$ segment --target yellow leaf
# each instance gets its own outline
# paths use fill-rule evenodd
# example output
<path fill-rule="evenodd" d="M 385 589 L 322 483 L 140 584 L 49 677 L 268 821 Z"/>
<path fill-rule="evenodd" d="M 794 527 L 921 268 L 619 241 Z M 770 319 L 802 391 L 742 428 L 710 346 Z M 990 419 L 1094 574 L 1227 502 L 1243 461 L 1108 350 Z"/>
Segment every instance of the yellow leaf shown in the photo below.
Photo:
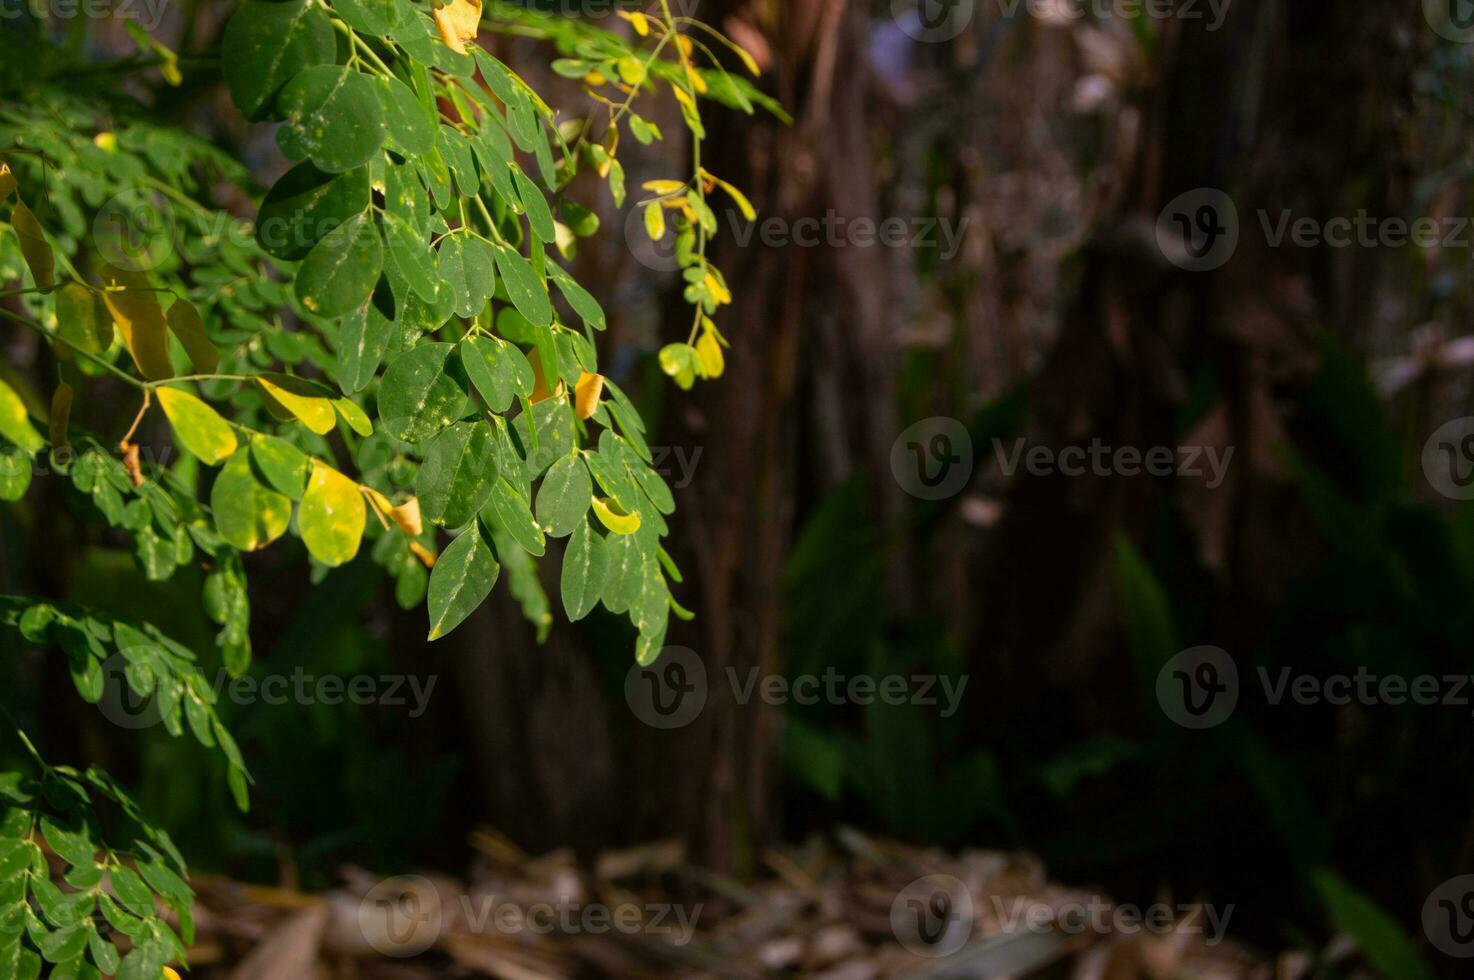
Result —
<path fill-rule="evenodd" d="M 647 181 L 642 186 L 645 190 L 660 196 L 664 196 L 682 191 L 687 185 L 682 181 L 665 179 Z"/>
<path fill-rule="evenodd" d="M 416 496 L 389 511 L 391 518 L 398 527 L 411 537 L 417 537 L 423 533 L 424 528 L 420 504 Z"/>
<path fill-rule="evenodd" d="M 180 298 L 168 310 L 167 325 L 184 348 L 196 372 L 206 374 L 215 372 L 219 363 L 219 353 L 206 335 L 203 323 L 195 307 L 189 301 Z"/>
<path fill-rule="evenodd" d="M 51 443 L 54 449 L 64 448 L 70 445 L 67 434 L 74 391 L 70 384 L 61 381 L 53 395 L 49 420 L 49 434 Z"/>
<path fill-rule="evenodd" d="M 169 387 L 161 387 L 155 392 L 179 442 L 193 455 L 208 465 L 216 465 L 227 459 L 237 450 L 238 441 L 228 422 L 203 400 L 185 390 Z"/>
<path fill-rule="evenodd" d="M 268 405 L 278 417 L 294 418 L 301 421 L 312 431 L 320 435 L 326 435 L 334 430 L 336 423 L 336 414 L 331 397 L 312 382 L 289 375 L 273 373 L 254 377 L 264 391 Z"/>
<path fill-rule="evenodd" d="M 314 468 L 306 491 L 299 507 L 298 526 L 304 543 L 314 558 L 328 566 L 339 566 L 351 560 L 358 552 L 366 523 L 367 509 L 357 483 L 333 468 L 315 461 Z"/>
<path fill-rule="evenodd" d="M 577 417 L 586 420 L 593 416 L 599 405 L 604 385 L 604 379 L 602 375 L 582 372 L 575 387 L 575 405 Z"/>
<path fill-rule="evenodd" d="M 641 519 L 638 513 L 624 513 L 612 499 L 607 499 L 596 496 L 592 499 L 592 507 L 600 522 L 612 533 L 626 535 L 635 533 L 641 527 Z"/>
<path fill-rule="evenodd" d="M 7 163 L 0 163 L 0 203 L 8 198 L 10 194 L 16 191 L 17 187 L 17 182 Z"/>
<path fill-rule="evenodd" d="M 467 53 L 466 42 L 476 40 L 478 33 L 482 10 L 481 0 L 452 0 L 448 4 L 436 8 L 433 12 L 433 16 L 443 40 L 455 52 L 463 55 Z"/>
<path fill-rule="evenodd" d="M 115 151 L 118 143 L 116 134 L 109 131 L 104 131 L 96 134 L 93 139 L 94 145 L 103 150 L 109 152 Z"/>
<path fill-rule="evenodd" d="M 12 210 L 11 223 L 17 234 L 21 251 L 38 287 L 48 290 L 55 285 L 55 265 L 53 252 L 38 221 L 23 201 L 18 200 Z"/>
<path fill-rule="evenodd" d="M 648 36 L 650 31 L 648 19 L 644 13 L 638 12 L 619 11 L 617 15 L 624 19 L 631 24 L 637 35 L 644 37 Z"/>
<path fill-rule="evenodd" d="M 713 335 L 709 332 L 703 334 L 695 346 L 704 376 L 709 379 L 720 378 L 724 372 L 724 355 L 719 344 Z"/>
<path fill-rule="evenodd" d="M 164 380 L 174 375 L 168 353 L 166 321 L 156 295 L 145 276 L 137 272 L 104 267 L 102 277 L 108 289 L 104 291 L 103 298 L 139 371 L 149 380 Z"/>
<path fill-rule="evenodd" d="M 176 971 L 166 965 L 163 969 L 163 980 L 181 980 L 180 976 Z"/>
<path fill-rule="evenodd" d="M 534 387 L 529 399 L 530 403 L 536 404 L 563 391 L 564 386 L 562 381 L 558 380 L 558 388 L 556 392 L 549 387 L 543 373 L 540 356 L 530 358 L 534 374 Z"/>
<path fill-rule="evenodd" d="M 756 219 L 756 210 L 745 195 L 736 187 L 730 183 L 719 178 L 715 178 L 717 184 L 732 198 L 747 221 L 752 221 Z"/>
<path fill-rule="evenodd" d="M 27 452 L 36 452 L 45 446 L 45 440 L 31 422 L 25 405 L 20 395 L 10 385 L 0 380 L 0 435 Z"/>

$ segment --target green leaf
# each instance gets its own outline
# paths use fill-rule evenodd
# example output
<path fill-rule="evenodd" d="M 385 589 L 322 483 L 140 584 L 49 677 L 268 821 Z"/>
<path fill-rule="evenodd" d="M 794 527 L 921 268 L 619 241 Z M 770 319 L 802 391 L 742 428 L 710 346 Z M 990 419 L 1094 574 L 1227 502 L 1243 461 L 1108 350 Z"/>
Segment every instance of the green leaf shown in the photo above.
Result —
<path fill-rule="evenodd" d="M 155 392 L 179 443 L 196 458 L 209 465 L 217 465 L 236 451 L 237 439 L 228 422 L 206 403 L 191 393 L 178 388 L 160 387 Z"/>
<path fill-rule="evenodd" d="M 335 396 L 330 390 L 315 382 L 295 376 L 272 372 L 253 377 L 262 389 L 264 399 L 275 416 L 284 420 L 296 418 L 318 435 L 326 435 L 335 429 L 337 416 L 332 403 Z"/>
<path fill-rule="evenodd" d="M 337 380 L 344 393 L 354 394 L 364 389 L 372 382 L 398 328 L 392 316 L 393 304 L 386 287 L 382 283 L 369 303 L 345 316 L 339 328 L 337 354 Z"/>
<path fill-rule="evenodd" d="M 519 348 L 498 338 L 487 336 L 473 336 L 465 339 L 460 346 L 460 356 L 469 379 L 493 412 L 502 413 L 509 409 L 518 395 L 530 396 L 534 390 L 535 378 L 532 366 Z"/>
<path fill-rule="evenodd" d="M 478 314 L 492 295 L 495 287 L 495 271 L 490 246 L 466 233 L 448 235 L 441 243 L 438 259 L 442 287 L 450 289 L 453 298 L 452 309 L 459 316 L 472 317 Z"/>
<path fill-rule="evenodd" d="M 552 323 L 553 311 L 546 289 L 527 259 L 507 245 L 498 245 L 495 249 L 496 268 L 506 285 L 508 295 L 517 311 L 536 327 L 545 327 Z"/>
<path fill-rule="evenodd" d="M 383 216 L 383 226 L 387 250 L 388 265 L 422 298 L 428 302 L 435 302 L 443 274 L 438 267 L 437 254 L 423 234 L 401 215 L 392 211 L 386 211 Z"/>
<path fill-rule="evenodd" d="M 674 380 L 684 390 L 689 390 L 694 384 L 699 372 L 700 360 L 694 347 L 683 343 L 669 344 L 660 351 L 659 362 L 663 371 Z"/>
<path fill-rule="evenodd" d="M 251 459 L 269 486 L 293 500 L 300 500 L 307 487 L 309 471 L 309 457 L 299 449 L 282 438 L 261 434 L 253 437 L 250 443 Z"/>
<path fill-rule="evenodd" d="M 1370 898 L 1355 889 L 1333 871 L 1322 868 L 1311 873 L 1314 885 L 1337 927 L 1355 940 L 1376 972 L 1389 980 L 1432 980 L 1435 975 L 1424 959 L 1396 921 Z"/>
<path fill-rule="evenodd" d="M 394 359 L 385 372 L 378 391 L 378 413 L 383 430 L 396 438 L 413 443 L 426 439 L 463 415 L 468 401 L 468 384 L 463 367 L 453 345 L 445 343 L 423 343 Z"/>
<path fill-rule="evenodd" d="M 33 473 L 33 466 L 30 456 L 16 448 L 0 450 L 0 501 L 13 502 L 21 499 L 30 485 Z"/>
<path fill-rule="evenodd" d="M 46 841 L 56 853 L 71 865 L 84 867 L 92 865 L 98 850 L 88 834 L 85 824 L 79 824 L 69 827 L 64 827 L 48 816 L 42 816 L 41 829 Z"/>
<path fill-rule="evenodd" d="M 495 524 L 506 532 L 522 549 L 535 556 L 541 556 L 545 551 L 545 536 L 533 516 L 528 501 L 505 478 L 499 478 L 492 487 L 490 503 L 483 510 L 483 519 Z"/>
<path fill-rule="evenodd" d="M 88 944 L 92 960 L 102 974 L 107 975 L 114 975 L 119 969 L 120 957 L 117 947 L 103 937 L 94 929 L 89 931 Z"/>
<path fill-rule="evenodd" d="M 366 523 L 366 506 L 357 484 L 331 467 L 315 461 L 308 487 L 299 508 L 298 525 L 303 540 L 312 556 L 327 566 L 339 566 L 351 560 L 358 552 Z"/>
<path fill-rule="evenodd" d="M 550 242 L 556 238 L 556 232 L 552 211 L 538 186 L 518 168 L 513 168 L 512 174 L 519 196 L 524 205 L 529 222 L 534 232 L 541 241 Z"/>
<path fill-rule="evenodd" d="M 304 162 L 291 169 L 276 182 L 263 200 L 257 217 L 255 233 L 257 242 L 269 253 L 280 258 L 295 261 L 302 259 L 311 249 L 336 228 L 367 209 L 371 200 L 368 167 L 360 167 L 341 173 L 326 173 L 309 162 Z"/>
<path fill-rule="evenodd" d="M 115 980 L 159 980 L 166 960 L 158 947 L 147 945 L 136 947 L 124 958 L 116 976 Z"/>
<path fill-rule="evenodd" d="M 470 422 L 457 422 L 435 435 L 426 443 L 424 457 L 416 482 L 416 492 L 425 520 L 452 528 L 461 527 L 474 518 L 491 492 L 496 472 L 493 434 L 487 422 L 478 420 Z"/>
<path fill-rule="evenodd" d="M 591 505 L 592 485 L 587 467 L 578 455 L 567 455 L 555 462 L 544 477 L 537 496 L 537 519 L 555 537 L 563 537 L 572 533 L 577 527 L 586 523 L 585 517 Z"/>
<path fill-rule="evenodd" d="M 387 35 L 414 13 L 403 8 L 397 0 L 334 0 L 333 9 L 349 26 L 361 32 L 374 35 Z"/>
<path fill-rule="evenodd" d="M 302 70 L 283 89 L 278 101 L 287 121 L 277 132 L 278 145 L 290 160 L 309 158 L 322 170 L 333 173 L 345 172 L 365 164 L 377 154 L 386 139 L 387 130 L 378 90 L 370 76 L 347 66 L 320 65 Z"/>
<path fill-rule="evenodd" d="M 603 538 L 594 531 L 587 520 L 583 520 L 574 529 L 565 552 L 560 584 L 562 602 L 570 621 L 576 622 L 587 616 L 600 599 L 608 566 L 608 556 Z"/>
<path fill-rule="evenodd" d="M 298 271 L 295 284 L 296 295 L 306 309 L 321 316 L 333 318 L 348 314 L 367 303 L 383 270 L 383 244 L 378 227 L 369 213 L 365 212 L 336 228 L 311 249 Z"/>
<path fill-rule="evenodd" d="M 0 435 L 27 452 L 34 453 L 44 447 L 46 442 L 30 420 L 24 403 L 15 390 L 0 379 Z"/>
<path fill-rule="evenodd" d="M 490 594 L 501 568 L 482 536 L 481 529 L 474 524 L 452 542 L 439 557 L 431 571 L 427 598 L 430 623 L 429 639 L 433 641 L 446 635 L 462 623 Z"/>
<path fill-rule="evenodd" d="M 427 152 L 434 147 L 436 133 L 435 120 L 409 87 L 397 78 L 379 75 L 374 77 L 387 128 L 387 142 L 405 156 L 414 156 Z M 382 0 L 382 2 L 397 3 L 399 0 Z"/>
<path fill-rule="evenodd" d="M 217 530 L 228 543 L 242 551 L 253 551 L 267 546 L 285 533 L 291 518 L 291 501 L 289 497 L 258 482 L 251 466 L 252 455 L 271 454 L 271 448 L 253 453 L 253 448 L 241 448 L 228 460 L 215 481 L 211 495 L 211 506 Z M 257 437 L 252 443 L 260 444 L 264 437 Z"/>
<path fill-rule="evenodd" d="M 304 0 L 269 2 L 265 0 L 248 0 L 241 4 L 225 30 L 222 42 L 221 60 L 226 81 L 235 104 L 248 119 L 258 120 L 272 116 L 272 102 L 283 86 L 308 67 L 331 64 L 336 56 L 336 37 L 324 6 Z"/>

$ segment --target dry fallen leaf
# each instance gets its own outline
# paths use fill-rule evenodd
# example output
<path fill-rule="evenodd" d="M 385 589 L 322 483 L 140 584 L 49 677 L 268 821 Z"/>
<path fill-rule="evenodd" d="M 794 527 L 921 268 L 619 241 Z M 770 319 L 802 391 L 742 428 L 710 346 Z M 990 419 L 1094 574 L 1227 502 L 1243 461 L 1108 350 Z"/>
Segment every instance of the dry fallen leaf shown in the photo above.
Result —
<path fill-rule="evenodd" d="M 435 8 L 433 16 L 444 42 L 457 54 L 466 54 L 466 42 L 475 40 L 478 34 L 482 8 L 481 0 L 452 0 L 448 4 Z"/>

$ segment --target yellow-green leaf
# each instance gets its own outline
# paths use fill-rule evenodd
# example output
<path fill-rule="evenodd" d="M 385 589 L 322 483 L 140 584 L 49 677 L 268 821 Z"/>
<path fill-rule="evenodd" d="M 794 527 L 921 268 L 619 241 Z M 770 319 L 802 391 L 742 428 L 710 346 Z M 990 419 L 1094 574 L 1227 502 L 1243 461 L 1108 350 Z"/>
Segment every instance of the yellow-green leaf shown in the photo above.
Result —
<path fill-rule="evenodd" d="M 313 471 L 299 509 L 298 524 L 303 541 L 311 554 L 324 565 L 337 566 L 350 561 L 358 552 L 366 523 L 366 505 L 357 483 L 325 464 L 315 462 Z"/>
<path fill-rule="evenodd" d="M 219 353 L 207 337 L 201 317 L 193 305 L 181 297 L 168 310 L 167 325 L 184 348 L 196 373 L 215 373 L 219 363 Z"/>
<path fill-rule="evenodd" d="M 343 397 L 333 399 L 333 404 L 343 418 L 354 431 L 361 436 L 366 437 L 373 435 L 373 427 L 370 419 L 363 409 L 350 399 Z"/>
<path fill-rule="evenodd" d="M 166 321 L 155 292 L 145 276 L 137 272 L 105 267 L 102 273 L 103 282 L 109 287 L 104 293 L 104 300 L 122 334 L 124 342 L 140 372 L 149 380 L 163 380 L 173 376 L 173 369 L 168 354 Z"/>
<path fill-rule="evenodd" d="M 663 207 L 659 201 L 651 201 L 645 208 L 644 217 L 647 233 L 652 241 L 658 241 L 663 238 L 666 232 L 666 221 Z"/>
<path fill-rule="evenodd" d="M 55 285 L 54 269 L 55 263 L 53 252 L 38 221 L 23 201 L 17 200 L 12 210 L 11 223 L 17 234 L 21 251 L 38 288 L 48 289 Z"/>
<path fill-rule="evenodd" d="M 70 414 L 75 391 L 69 383 L 60 382 L 53 395 L 48 423 L 50 440 L 53 447 L 60 448 L 69 446 L 68 431 Z"/>
<path fill-rule="evenodd" d="M 11 170 L 8 164 L 0 162 L 0 203 L 8 198 L 10 194 L 16 191 L 17 187 L 17 183 Z"/>
<path fill-rule="evenodd" d="M 164 387 L 157 389 L 156 394 L 178 441 L 186 450 L 206 464 L 217 465 L 229 457 L 237 448 L 237 439 L 228 422 L 206 403 L 191 393 L 178 388 Z"/>
<path fill-rule="evenodd" d="M 724 356 L 720 345 L 716 339 L 710 332 L 705 332 L 698 341 L 695 347 L 702 374 L 705 378 L 712 379 L 719 378 L 724 372 Z"/>
<path fill-rule="evenodd" d="M 44 447 L 45 440 L 29 419 L 25 405 L 20 396 L 10 385 L 0 380 L 0 435 L 27 452 L 34 453 Z"/>
<path fill-rule="evenodd" d="M 111 318 L 105 305 L 96 292 L 78 283 L 67 283 L 56 293 L 56 309 L 58 332 L 63 339 L 76 348 L 95 354 L 106 349 L 112 344 L 113 330 Z"/>
<path fill-rule="evenodd" d="M 251 450 L 243 447 L 228 459 L 216 479 L 211 492 L 211 506 L 216 526 L 222 537 L 233 546 L 244 551 L 253 551 L 265 547 L 284 534 L 290 522 L 291 500 L 259 480 L 254 471 Z"/>
<path fill-rule="evenodd" d="M 283 374 L 271 373 L 254 378 L 262 388 L 268 400 L 268 407 L 273 408 L 278 417 L 297 418 L 316 434 L 325 435 L 335 429 L 336 417 L 332 396 L 323 388 L 305 379 Z"/>
<path fill-rule="evenodd" d="M 600 522 L 611 532 L 621 535 L 629 535 L 638 531 L 641 525 L 641 519 L 638 513 L 625 513 L 612 498 L 602 498 L 595 496 L 592 500 L 592 507 Z"/>

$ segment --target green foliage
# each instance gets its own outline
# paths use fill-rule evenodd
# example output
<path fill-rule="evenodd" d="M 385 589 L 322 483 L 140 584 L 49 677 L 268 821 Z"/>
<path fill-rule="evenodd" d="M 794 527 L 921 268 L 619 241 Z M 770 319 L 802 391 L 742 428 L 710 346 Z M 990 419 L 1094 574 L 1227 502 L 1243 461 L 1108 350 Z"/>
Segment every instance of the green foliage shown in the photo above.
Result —
<path fill-rule="evenodd" d="M 427 604 L 431 639 L 447 635 L 481 605 L 502 576 L 541 637 L 553 618 L 536 563 L 562 558 L 562 605 L 577 620 L 600 602 L 635 625 L 642 661 L 661 649 L 679 575 L 661 547 L 674 497 L 652 466 L 638 411 L 599 368 L 600 303 L 561 266 L 600 225 L 590 204 L 574 200 L 575 179 L 590 171 L 621 207 L 627 194 L 618 148 L 624 130 L 645 145 L 664 136 L 639 109 L 669 94 L 691 133 L 690 178 L 652 182 L 645 205 L 670 214 L 694 319 L 687 348 L 700 356 L 679 383 L 721 374 L 715 315 L 732 294 L 704 252 L 717 223 L 706 196 L 719 188 L 752 213 L 741 193 L 701 166 L 703 100 L 750 112 L 778 107 L 721 65 L 712 38 L 755 73 L 751 59 L 715 32 L 687 18 L 626 14 L 618 32 L 497 2 L 487 9 L 484 26 L 544 40 L 558 51 L 557 72 L 581 79 L 592 110 L 584 119 L 563 117 L 508 67 L 473 42 L 482 8 L 469 0 L 440 7 L 417 0 L 242 1 L 224 29 L 219 59 L 232 101 L 248 121 L 280 121 L 276 144 L 293 165 L 262 197 L 239 164 L 192 135 L 152 121 L 145 106 L 60 80 L 76 67 L 75 46 L 53 49 L 30 19 L 0 39 L 0 60 L 34 69 L 0 77 L 28 91 L 0 107 L 0 281 L 9 284 L 0 316 L 40 337 L 57 365 L 54 389 L 41 393 L 13 372 L 0 375 L 0 500 L 21 501 L 37 463 L 64 477 L 72 513 L 127 542 L 148 581 L 199 580 L 199 607 L 219 629 L 214 644 L 232 676 L 250 668 L 250 600 L 243 556 L 273 546 L 302 550 L 319 570 L 370 560 L 394 578 L 402 605 Z M 178 916 L 187 942 L 189 895 L 178 850 L 101 771 L 47 766 L 20 733 L 36 771 L 6 775 L 0 854 L 0 958 L 10 975 L 35 975 L 42 958 L 72 972 L 85 960 L 102 973 L 152 978 L 184 948 L 155 912 L 155 895 Z M 122 691 L 157 710 L 166 730 L 223 754 L 236 802 L 244 809 L 250 777 L 191 650 L 165 636 L 140 608 L 131 619 L 27 596 L 0 597 L 0 625 L 22 646 L 63 651 L 80 697 L 108 709 Z M 157 40 L 133 31 L 142 53 L 176 86 L 186 64 Z M 72 865 L 66 893 L 52 885 L 36 844 L 38 832 Z M 93 907 L 134 942 L 124 962 L 93 926 Z M 94 801 L 122 810 L 125 835 L 104 845 Z M 155 408 L 167 422 L 177 459 L 146 441 Z M 234 217 L 228 203 L 245 195 L 261 198 L 254 222 Z M 15 39 L 27 31 L 39 49 L 22 55 Z M 108 666 L 124 677 L 118 691 L 107 689 Z"/>

